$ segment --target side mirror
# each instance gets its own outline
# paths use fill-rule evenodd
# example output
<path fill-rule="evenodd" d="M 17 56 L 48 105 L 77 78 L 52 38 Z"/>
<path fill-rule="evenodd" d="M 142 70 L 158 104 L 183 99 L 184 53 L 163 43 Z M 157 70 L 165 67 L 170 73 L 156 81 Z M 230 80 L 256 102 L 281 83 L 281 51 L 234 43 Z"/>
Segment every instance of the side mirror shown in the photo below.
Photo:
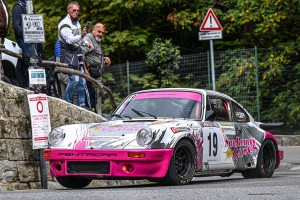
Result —
<path fill-rule="evenodd" d="M 205 120 L 208 121 L 214 121 L 216 117 L 216 113 L 212 110 L 210 110 L 206 112 L 206 115 Z"/>

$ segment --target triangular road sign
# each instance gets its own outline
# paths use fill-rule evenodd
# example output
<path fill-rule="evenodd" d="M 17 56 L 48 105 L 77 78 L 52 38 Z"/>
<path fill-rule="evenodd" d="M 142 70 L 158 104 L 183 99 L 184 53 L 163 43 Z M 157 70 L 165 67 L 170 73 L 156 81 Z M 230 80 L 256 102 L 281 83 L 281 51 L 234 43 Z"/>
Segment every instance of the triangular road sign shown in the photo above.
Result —
<path fill-rule="evenodd" d="M 200 31 L 222 31 L 223 29 L 216 16 L 211 8 L 210 8 L 207 13 L 205 17 L 203 22 L 200 27 Z"/>

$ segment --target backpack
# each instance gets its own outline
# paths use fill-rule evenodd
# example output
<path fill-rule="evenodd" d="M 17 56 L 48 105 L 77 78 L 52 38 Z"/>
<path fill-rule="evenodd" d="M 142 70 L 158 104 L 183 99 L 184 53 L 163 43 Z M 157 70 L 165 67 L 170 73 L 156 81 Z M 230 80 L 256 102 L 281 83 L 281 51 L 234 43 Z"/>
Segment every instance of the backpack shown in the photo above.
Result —
<path fill-rule="evenodd" d="M 91 77 L 95 78 L 99 78 L 102 74 L 102 67 L 104 62 L 103 55 L 99 52 L 95 50 L 91 50 L 93 51 L 88 52 L 85 57 L 85 63 Z"/>

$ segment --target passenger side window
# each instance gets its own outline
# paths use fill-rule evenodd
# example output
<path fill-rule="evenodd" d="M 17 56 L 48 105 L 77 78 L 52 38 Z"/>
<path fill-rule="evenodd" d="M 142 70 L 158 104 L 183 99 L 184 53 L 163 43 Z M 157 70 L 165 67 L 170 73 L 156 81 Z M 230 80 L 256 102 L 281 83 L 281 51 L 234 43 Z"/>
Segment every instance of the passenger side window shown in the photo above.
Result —
<path fill-rule="evenodd" d="M 249 121 L 249 117 L 246 112 L 235 103 L 232 103 L 233 107 L 233 110 L 234 120 L 238 122 L 247 122 Z"/>
<path fill-rule="evenodd" d="M 217 98 L 210 98 L 211 108 L 214 111 L 216 115 L 216 121 L 230 121 L 229 109 L 229 105 L 227 101 L 223 99 Z"/>

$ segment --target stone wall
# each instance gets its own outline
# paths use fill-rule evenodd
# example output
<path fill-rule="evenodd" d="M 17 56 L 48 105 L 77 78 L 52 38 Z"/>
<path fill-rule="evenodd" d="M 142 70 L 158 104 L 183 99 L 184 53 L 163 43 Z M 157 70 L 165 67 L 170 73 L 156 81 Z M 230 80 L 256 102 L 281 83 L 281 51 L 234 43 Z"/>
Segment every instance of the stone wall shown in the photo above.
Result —
<path fill-rule="evenodd" d="M 0 81 L 0 191 L 20 189 L 30 189 L 41 188 L 39 166 L 39 150 L 32 150 L 31 129 L 31 125 L 29 107 L 27 98 L 27 94 L 33 93 L 31 91 L 10 85 Z M 49 110 L 52 128 L 65 124 L 77 123 L 100 122 L 106 120 L 102 117 L 94 113 L 65 102 L 64 100 L 52 97 L 48 97 Z M 59 186 L 49 174 L 48 175 L 48 182 L 49 188 L 53 188 Z M 47 165 L 47 174 L 49 172 L 49 168 Z"/>

